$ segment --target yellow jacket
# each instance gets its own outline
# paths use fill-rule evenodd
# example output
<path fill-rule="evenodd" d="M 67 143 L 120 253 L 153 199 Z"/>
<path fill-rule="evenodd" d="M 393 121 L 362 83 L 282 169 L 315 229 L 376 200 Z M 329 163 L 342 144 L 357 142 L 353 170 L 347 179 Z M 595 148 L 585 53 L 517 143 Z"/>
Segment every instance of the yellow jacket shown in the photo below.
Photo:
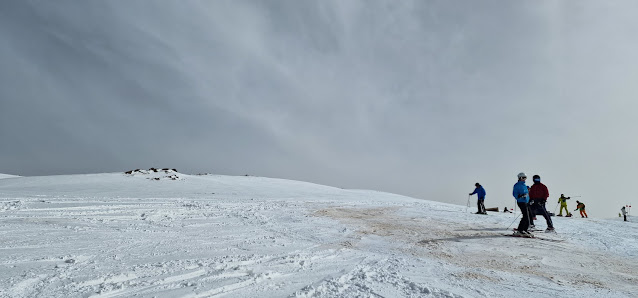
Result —
<path fill-rule="evenodd" d="M 561 206 L 567 206 L 566 200 L 570 199 L 570 197 L 566 197 L 563 196 L 559 197 L 558 202 L 561 203 Z"/>

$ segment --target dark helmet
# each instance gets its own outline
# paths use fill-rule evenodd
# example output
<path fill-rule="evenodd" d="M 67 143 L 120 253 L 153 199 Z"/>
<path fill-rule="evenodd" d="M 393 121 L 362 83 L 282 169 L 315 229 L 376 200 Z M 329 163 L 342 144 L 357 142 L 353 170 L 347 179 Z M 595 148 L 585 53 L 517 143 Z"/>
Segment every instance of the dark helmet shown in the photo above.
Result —
<path fill-rule="evenodd" d="M 533 178 L 533 180 L 539 179 L 540 181 L 540 176 L 538 175 L 534 175 Z"/>
<path fill-rule="evenodd" d="M 478 187 L 481 185 L 477 182 L 476 184 L 475 182 L 475 186 Z"/>

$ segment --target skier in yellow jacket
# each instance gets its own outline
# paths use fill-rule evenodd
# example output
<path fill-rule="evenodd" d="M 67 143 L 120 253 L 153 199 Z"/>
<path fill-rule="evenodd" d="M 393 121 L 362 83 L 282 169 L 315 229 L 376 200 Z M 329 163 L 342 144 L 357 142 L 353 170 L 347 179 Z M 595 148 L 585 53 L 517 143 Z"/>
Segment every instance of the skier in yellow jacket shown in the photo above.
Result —
<path fill-rule="evenodd" d="M 562 193 L 560 197 L 557 202 L 561 204 L 560 211 L 558 215 L 559 216 L 564 216 L 562 215 L 562 211 L 564 208 L 566 212 L 566 216 L 571 216 L 571 214 L 568 210 L 567 207 L 567 203 L 566 201 L 571 198 L 569 197 L 565 197 Z"/>

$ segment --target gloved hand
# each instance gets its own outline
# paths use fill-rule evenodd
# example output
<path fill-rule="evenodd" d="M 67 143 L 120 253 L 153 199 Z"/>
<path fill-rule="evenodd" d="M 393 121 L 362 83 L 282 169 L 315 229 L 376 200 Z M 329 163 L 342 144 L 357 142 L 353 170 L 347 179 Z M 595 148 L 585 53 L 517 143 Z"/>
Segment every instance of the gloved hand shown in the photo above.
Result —
<path fill-rule="evenodd" d="M 472 193 L 469 193 L 469 195 L 472 195 Z"/>
<path fill-rule="evenodd" d="M 531 205 L 532 205 L 536 202 L 534 200 L 530 200 L 529 203 Z"/>

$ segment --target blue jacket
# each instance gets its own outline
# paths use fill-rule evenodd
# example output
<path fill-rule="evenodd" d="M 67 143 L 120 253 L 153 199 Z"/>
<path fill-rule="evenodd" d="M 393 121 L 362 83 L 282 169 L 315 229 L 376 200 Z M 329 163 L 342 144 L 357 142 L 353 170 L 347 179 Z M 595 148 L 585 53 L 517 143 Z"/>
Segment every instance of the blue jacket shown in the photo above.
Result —
<path fill-rule="evenodd" d="M 529 194 L 528 196 L 529 191 L 524 181 L 521 180 L 516 183 L 513 188 L 513 193 L 512 193 L 517 202 L 521 202 L 528 203 L 529 201 Z"/>
<path fill-rule="evenodd" d="M 483 187 L 481 186 L 477 187 L 476 187 L 473 193 L 472 193 L 469 195 L 476 194 L 477 194 L 478 198 L 478 200 L 484 200 L 486 195 L 486 193 Z"/>

